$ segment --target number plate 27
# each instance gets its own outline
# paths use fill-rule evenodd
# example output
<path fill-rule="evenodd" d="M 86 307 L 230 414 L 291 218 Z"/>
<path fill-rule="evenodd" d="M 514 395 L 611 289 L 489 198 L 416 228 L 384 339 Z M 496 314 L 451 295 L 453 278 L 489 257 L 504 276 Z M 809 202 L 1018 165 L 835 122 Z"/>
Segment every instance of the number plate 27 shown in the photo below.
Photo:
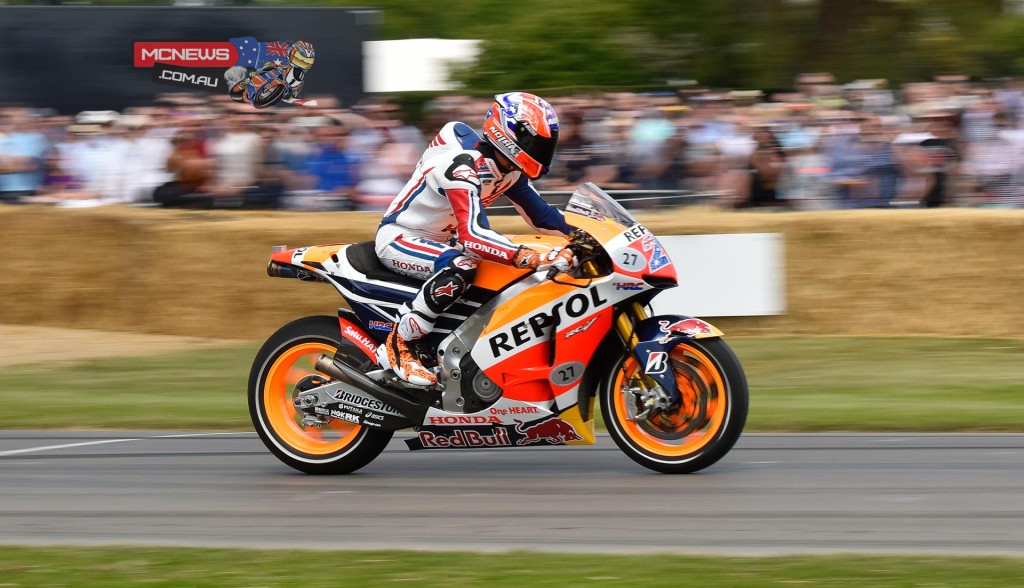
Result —
<path fill-rule="evenodd" d="M 549 378 L 552 383 L 557 386 L 568 386 L 579 380 L 583 376 L 584 364 L 577 361 L 563 363 L 555 367 L 551 370 Z"/>

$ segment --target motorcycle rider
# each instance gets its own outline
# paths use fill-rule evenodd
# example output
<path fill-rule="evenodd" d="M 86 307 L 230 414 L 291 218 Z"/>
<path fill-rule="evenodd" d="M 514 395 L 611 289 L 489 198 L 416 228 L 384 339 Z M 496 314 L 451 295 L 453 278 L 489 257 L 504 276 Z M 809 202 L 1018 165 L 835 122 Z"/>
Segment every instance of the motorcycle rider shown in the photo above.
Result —
<path fill-rule="evenodd" d="M 550 103 L 525 91 L 497 95 L 484 120 L 483 139 L 471 146 L 464 145 L 476 135 L 468 125 L 455 121 L 446 124 L 425 150 L 409 181 L 387 209 L 376 233 L 375 251 L 382 264 L 397 273 L 426 280 L 411 303 L 403 304 L 390 334 L 376 352 L 379 364 L 407 382 L 422 386 L 436 384 L 436 377 L 410 349 L 408 344 L 432 332 L 436 318 L 461 297 L 473 281 L 480 258 L 523 268 L 554 266 L 565 272 L 574 262 L 572 251 L 558 247 L 545 254 L 526 246 L 513 245 L 504 235 L 490 228 L 483 209 L 504 194 L 533 229 L 546 234 L 565 235 L 572 231 L 561 212 L 543 200 L 531 183 L 549 171 L 558 138 L 558 118 Z"/>

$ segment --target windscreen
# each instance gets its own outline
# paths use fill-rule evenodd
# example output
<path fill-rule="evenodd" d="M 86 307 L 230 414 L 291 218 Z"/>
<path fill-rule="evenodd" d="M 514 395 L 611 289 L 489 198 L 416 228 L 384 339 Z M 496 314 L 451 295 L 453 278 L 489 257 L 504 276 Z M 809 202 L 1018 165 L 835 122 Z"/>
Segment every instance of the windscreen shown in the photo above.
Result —
<path fill-rule="evenodd" d="M 638 223 L 631 215 L 608 194 L 592 183 L 586 183 L 581 185 L 576 189 L 565 208 L 565 212 L 572 213 L 598 220 L 610 219 L 626 227 L 630 227 Z"/>

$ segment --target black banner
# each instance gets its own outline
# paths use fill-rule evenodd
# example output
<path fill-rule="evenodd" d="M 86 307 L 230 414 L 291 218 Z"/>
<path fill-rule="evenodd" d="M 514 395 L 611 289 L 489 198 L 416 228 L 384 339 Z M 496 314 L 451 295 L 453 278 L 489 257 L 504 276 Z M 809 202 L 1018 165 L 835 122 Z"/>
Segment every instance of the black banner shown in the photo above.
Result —
<path fill-rule="evenodd" d="M 165 74 L 179 79 L 154 81 L 154 67 L 135 67 L 135 43 L 153 41 L 227 44 L 233 39 L 249 39 L 269 43 L 306 41 L 316 48 L 315 64 L 306 74 L 301 96 L 333 95 L 349 106 L 363 96 L 363 42 L 374 38 L 379 12 L 368 8 L 300 7 L 264 8 L 214 7 L 0 6 L 0 62 L 7 64 L 0 90 L 0 102 L 53 108 L 67 115 L 85 110 L 121 110 L 126 107 L 152 104 L 158 94 L 189 89 L 204 93 L 213 91 L 198 74 L 194 78 L 183 75 Z M 227 93 L 222 67 L 217 83 Z M 173 81 L 189 84 L 175 89 L 165 83 Z"/>

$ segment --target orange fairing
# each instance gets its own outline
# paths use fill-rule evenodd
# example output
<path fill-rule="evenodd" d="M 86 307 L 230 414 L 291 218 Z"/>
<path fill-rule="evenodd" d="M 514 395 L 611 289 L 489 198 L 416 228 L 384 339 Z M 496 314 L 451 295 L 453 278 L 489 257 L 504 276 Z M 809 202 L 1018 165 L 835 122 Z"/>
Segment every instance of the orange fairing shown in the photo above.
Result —
<path fill-rule="evenodd" d="M 490 261 L 481 261 L 478 266 L 476 276 L 473 285 L 487 290 L 498 291 L 502 289 L 511 282 L 529 271 L 528 269 L 520 269 L 512 266 Z"/>
<path fill-rule="evenodd" d="M 303 255 L 302 260 L 304 264 L 308 265 L 312 263 L 317 264 L 322 264 L 333 255 L 337 254 L 339 249 L 344 245 L 340 244 L 325 245 L 309 247 Z"/>
<path fill-rule="evenodd" d="M 522 269 L 509 265 L 491 261 L 483 260 L 479 263 L 474 281 L 474 286 L 493 291 L 499 291 L 516 279 L 531 271 L 527 269 Z M 506 235 L 514 244 L 527 246 L 542 252 L 546 252 L 557 246 L 564 246 L 567 241 L 563 238 L 550 236 L 532 235 Z"/>
<path fill-rule="evenodd" d="M 607 243 L 627 229 L 624 225 L 606 217 L 602 220 L 591 218 L 571 212 L 566 212 L 565 217 L 566 223 L 570 225 L 584 230 L 601 243 Z"/>
<path fill-rule="evenodd" d="M 530 315 L 537 309 L 567 294 L 579 290 L 574 287 L 553 282 L 543 282 L 526 290 L 504 304 L 495 309 L 487 325 L 480 335 L 484 336 L 507 325 Z"/>
<path fill-rule="evenodd" d="M 295 265 L 294 257 L 297 252 L 301 251 L 301 262 L 307 265 L 311 264 L 322 264 L 336 254 L 346 244 L 330 244 L 309 247 L 274 251 L 271 254 L 271 260 L 279 263 Z"/>
<path fill-rule="evenodd" d="M 291 264 L 295 249 L 283 249 L 281 250 L 274 250 L 271 254 L 271 261 L 283 264 Z"/>
<path fill-rule="evenodd" d="M 509 399 L 531 402 L 547 401 L 579 384 L 582 379 L 584 371 L 601 341 L 610 328 L 613 314 L 612 308 L 608 307 L 598 313 L 589 315 L 580 320 L 560 325 L 555 338 L 555 354 L 553 363 L 550 354 L 550 343 L 547 338 L 514 354 L 485 370 L 485 374 L 504 388 L 504 396 Z M 555 369 L 563 372 L 553 376 Z"/>

